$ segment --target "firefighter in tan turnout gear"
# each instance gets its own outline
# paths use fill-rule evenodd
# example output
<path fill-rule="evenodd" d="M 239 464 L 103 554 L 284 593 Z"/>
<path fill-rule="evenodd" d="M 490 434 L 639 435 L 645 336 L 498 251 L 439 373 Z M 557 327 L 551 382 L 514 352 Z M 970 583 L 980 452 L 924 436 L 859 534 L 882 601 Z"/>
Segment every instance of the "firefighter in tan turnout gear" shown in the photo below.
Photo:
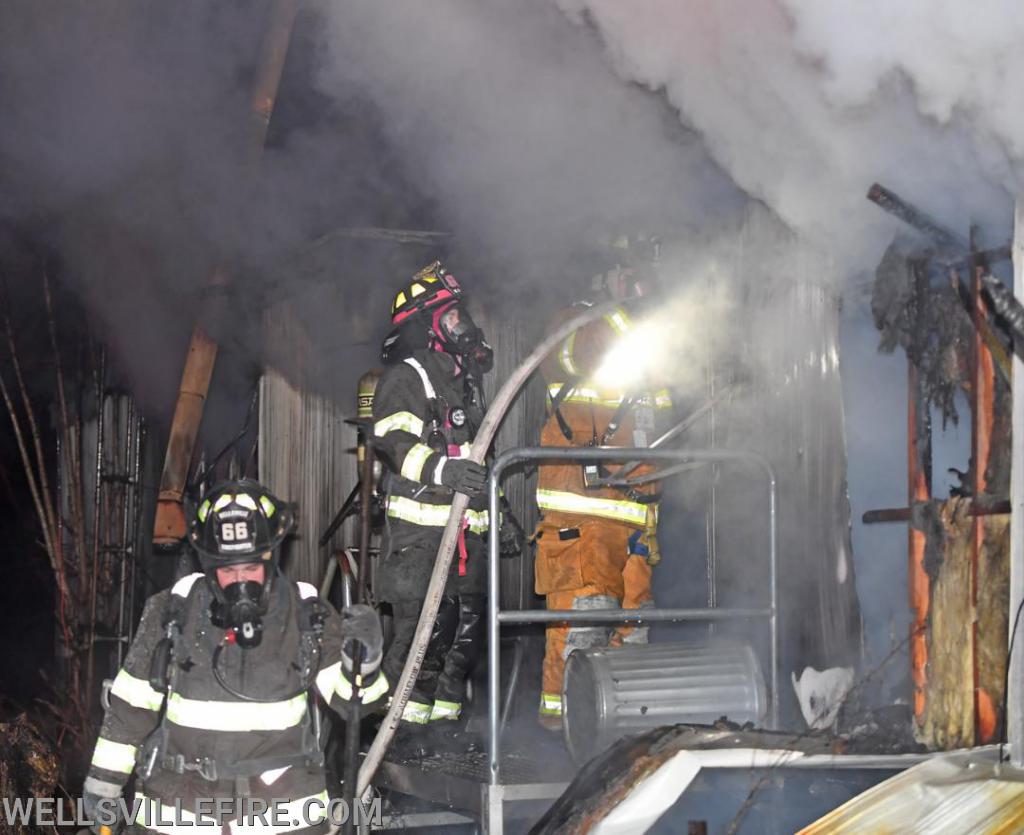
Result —
<path fill-rule="evenodd" d="M 292 528 L 292 510 L 255 481 L 233 481 L 216 486 L 189 515 L 189 543 L 198 553 L 202 571 L 182 578 L 171 589 L 149 598 L 135 639 L 110 691 L 110 703 L 94 751 L 83 795 L 85 810 L 110 809 L 134 771 L 137 775 L 136 800 L 142 802 L 136 825 L 144 830 L 179 834 L 199 814 L 212 813 L 208 800 L 240 798 L 252 805 L 230 804 L 212 831 L 277 832 L 321 832 L 327 825 L 316 818 L 328 812 L 323 753 L 313 692 L 343 717 L 357 694 L 363 705 L 381 700 L 389 688 L 381 666 L 382 638 L 378 616 L 369 606 L 349 606 L 340 615 L 307 583 L 288 581 L 278 569 L 278 548 Z M 277 802 L 289 824 L 280 826 L 244 817 L 260 807 L 252 801 Z"/>
<path fill-rule="evenodd" d="M 560 462 L 539 467 L 537 497 L 541 520 L 536 533 L 535 592 L 545 596 L 548 609 L 652 608 L 651 568 L 660 558 L 656 536 L 657 517 L 656 484 L 627 490 L 587 485 L 607 474 L 603 467 Z M 653 440 L 656 426 L 665 422 L 673 405 L 668 390 L 653 390 L 643 381 L 628 380 L 629 346 L 639 332 L 625 309 L 620 307 L 568 337 L 541 367 L 547 389 L 548 417 L 541 433 L 542 446 L 646 446 Z M 647 641 L 647 627 L 553 624 L 547 628 L 540 711 L 541 723 L 551 728 L 560 727 L 564 662 L 574 649 Z M 602 279 L 601 296 L 622 297 L 610 286 L 624 277 L 618 269 Z M 627 352 L 619 368 L 607 362 L 614 350 Z M 577 308 L 561 312 L 555 326 L 578 313 Z M 636 477 L 651 470 L 643 466 L 632 473 Z"/>

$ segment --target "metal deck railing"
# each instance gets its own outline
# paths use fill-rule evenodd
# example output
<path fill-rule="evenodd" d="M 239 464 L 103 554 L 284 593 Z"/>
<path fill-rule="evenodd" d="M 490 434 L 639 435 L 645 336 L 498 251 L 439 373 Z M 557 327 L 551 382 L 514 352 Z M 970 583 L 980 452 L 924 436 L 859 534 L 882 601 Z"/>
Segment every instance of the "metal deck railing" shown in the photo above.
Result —
<path fill-rule="evenodd" d="M 770 684 L 770 727 L 778 728 L 778 688 L 779 670 L 777 561 L 777 489 L 774 471 L 768 461 L 757 453 L 719 449 L 669 450 L 642 448 L 608 448 L 527 447 L 509 450 L 498 456 L 490 469 L 488 487 L 490 526 L 488 544 L 488 653 L 488 762 L 489 788 L 493 791 L 485 815 L 501 814 L 500 748 L 500 628 L 502 624 L 566 622 L 590 622 L 643 623 L 765 618 L 769 624 Z M 571 610 L 502 610 L 500 606 L 499 533 L 499 486 L 504 471 L 514 463 L 559 461 L 588 462 L 610 460 L 648 462 L 668 461 L 703 463 L 748 462 L 762 470 L 767 480 L 768 520 L 769 601 L 766 608 L 715 608 Z M 485 827 L 491 831 L 500 831 L 500 821 L 487 820 Z"/>

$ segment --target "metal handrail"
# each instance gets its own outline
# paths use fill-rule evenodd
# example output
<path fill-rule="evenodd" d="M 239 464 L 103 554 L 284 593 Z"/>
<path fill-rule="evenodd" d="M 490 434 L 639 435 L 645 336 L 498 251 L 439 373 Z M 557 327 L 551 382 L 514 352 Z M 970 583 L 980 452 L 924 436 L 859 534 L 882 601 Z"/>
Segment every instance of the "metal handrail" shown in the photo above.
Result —
<path fill-rule="evenodd" d="M 728 618 L 766 618 L 769 622 L 770 662 L 770 727 L 778 728 L 778 690 L 779 668 L 777 563 L 777 487 L 775 473 L 770 463 L 761 455 L 748 451 L 716 449 L 672 450 L 643 448 L 557 447 L 525 447 L 508 450 L 497 457 L 490 469 L 488 481 L 489 517 L 491 521 L 488 538 L 488 749 L 490 786 L 499 784 L 500 728 L 500 624 L 507 623 L 565 622 L 645 622 L 699 620 L 716 620 Z M 624 609 L 587 610 L 500 610 L 499 529 L 499 484 L 504 470 L 512 464 L 523 461 L 566 461 L 581 462 L 623 459 L 640 462 L 657 461 L 750 462 L 762 469 L 768 480 L 769 562 L 769 604 L 767 608 L 740 609 L 718 608 L 628 610 Z"/>

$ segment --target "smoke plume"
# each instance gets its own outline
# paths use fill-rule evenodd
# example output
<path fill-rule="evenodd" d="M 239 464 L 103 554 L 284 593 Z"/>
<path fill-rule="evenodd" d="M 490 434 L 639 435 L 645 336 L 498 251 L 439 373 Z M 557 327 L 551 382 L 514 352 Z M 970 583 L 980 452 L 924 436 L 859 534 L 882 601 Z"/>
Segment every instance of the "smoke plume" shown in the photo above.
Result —
<path fill-rule="evenodd" d="M 833 4 L 806 0 L 642 0 L 625 4 L 610 0 L 556 0 L 560 8 L 573 19 L 596 28 L 619 75 L 665 94 L 687 126 L 699 132 L 709 153 L 749 195 L 762 200 L 807 241 L 833 253 L 844 272 L 873 267 L 895 224 L 863 199 L 869 184 L 879 179 L 962 232 L 973 218 L 1006 236 L 1011 194 L 1019 189 L 1024 141 L 1024 118 L 1017 107 L 1014 86 L 1023 60 L 1017 49 L 1024 22 L 1018 5 L 1001 1 L 972 6 L 930 2 Z"/>
<path fill-rule="evenodd" d="M 414 173 L 416 186 L 437 199 L 438 221 L 465 243 L 468 255 L 513 277 L 518 288 L 527 279 L 563 280 L 581 249 L 597 247 L 600 238 L 638 229 L 679 235 L 709 230 L 742 203 L 742 197 L 702 148 L 699 137 L 681 124 L 661 97 L 621 81 L 604 59 L 594 34 L 573 26 L 546 0 L 507 3 L 484 0 L 439 0 L 433 3 L 354 1 L 328 7 L 321 89 L 330 96 L 357 94 L 371 99 L 383 115 L 384 134 Z"/>

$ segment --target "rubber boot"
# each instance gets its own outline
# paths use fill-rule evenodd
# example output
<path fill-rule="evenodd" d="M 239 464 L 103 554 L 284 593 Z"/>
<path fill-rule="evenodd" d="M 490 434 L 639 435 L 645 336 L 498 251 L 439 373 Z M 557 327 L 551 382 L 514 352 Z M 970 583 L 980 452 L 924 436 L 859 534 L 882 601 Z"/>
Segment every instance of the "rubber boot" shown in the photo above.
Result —
<path fill-rule="evenodd" d="M 449 703 L 463 705 L 465 701 L 466 683 L 481 653 L 484 635 L 484 615 L 486 600 L 484 595 L 459 595 L 457 603 L 457 622 L 452 640 L 445 656 L 443 669 L 437 681 L 435 692 L 435 702 Z"/>

